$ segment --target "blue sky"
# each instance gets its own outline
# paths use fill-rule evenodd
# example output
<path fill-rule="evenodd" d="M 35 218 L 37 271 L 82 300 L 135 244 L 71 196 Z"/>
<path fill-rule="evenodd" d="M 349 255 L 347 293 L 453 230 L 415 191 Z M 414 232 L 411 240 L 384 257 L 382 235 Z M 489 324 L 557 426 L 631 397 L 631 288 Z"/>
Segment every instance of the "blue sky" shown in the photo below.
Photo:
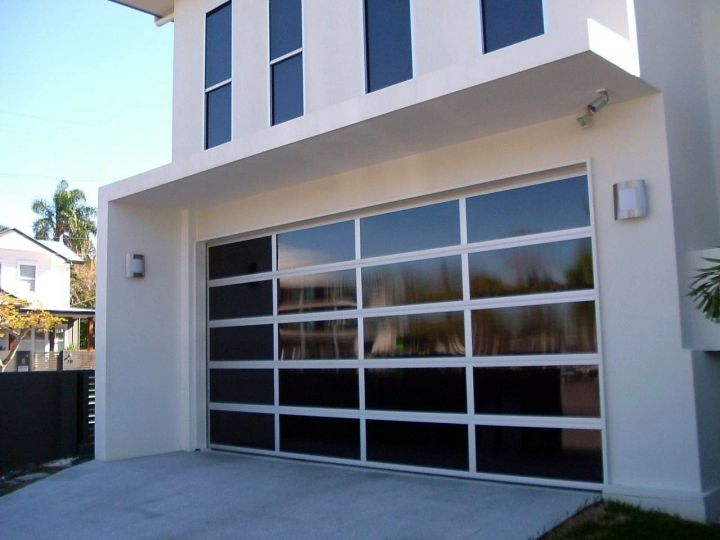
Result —
<path fill-rule="evenodd" d="M 83 188 L 91 204 L 97 204 L 97 187 L 170 162 L 171 155 L 172 51 L 172 23 L 158 29 L 150 16 L 105 0 L 0 0 L 0 224 L 30 232 L 34 217 L 29 207 L 35 197 L 50 198 L 58 181 L 66 179 L 72 188 Z"/>

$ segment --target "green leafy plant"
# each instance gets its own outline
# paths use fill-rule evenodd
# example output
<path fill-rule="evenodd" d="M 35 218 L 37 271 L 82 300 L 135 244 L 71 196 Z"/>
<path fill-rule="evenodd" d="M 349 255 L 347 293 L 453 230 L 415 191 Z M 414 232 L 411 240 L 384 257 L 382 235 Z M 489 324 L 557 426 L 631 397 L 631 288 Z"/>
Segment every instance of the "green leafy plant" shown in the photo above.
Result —
<path fill-rule="evenodd" d="M 690 286 L 689 296 L 692 297 L 697 307 L 707 318 L 715 323 L 720 323 L 720 259 L 707 258 L 702 259 L 715 265 L 707 268 L 698 269 L 698 272 Z"/>

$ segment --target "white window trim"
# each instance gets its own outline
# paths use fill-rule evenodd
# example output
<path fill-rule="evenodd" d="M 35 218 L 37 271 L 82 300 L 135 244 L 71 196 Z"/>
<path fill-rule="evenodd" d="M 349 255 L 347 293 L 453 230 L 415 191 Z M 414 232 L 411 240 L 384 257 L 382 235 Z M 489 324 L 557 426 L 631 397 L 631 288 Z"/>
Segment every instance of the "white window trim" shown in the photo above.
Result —
<path fill-rule="evenodd" d="M 233 111 L 232 86 L 231 91 L 230 113 L 231 131 L 230 139 L 223 143 L 210 147 L 208 145 L 208 98 L 210 93 L 226 85 L 231 85 L 233 77 L 234 65 L 234 49 L 235 39 L 233 30 L 234 26 L 233 16 L 234 12 L 233 0 L 222 0 L 205 12 L 205 17 L 203 21 L 203 62 L 202 85 L 203 90 L 202 145 L 204 151 L 210 150 L 233 141 Z M 224 80 L 209 86 L 205 86 L 205 74 L 207 62 L 207 52 L 206 48 L 207 40 L 207 18 L 210 13 L 226 5 L 230 5 L 231 32 L 230 71 L 230 77 Z"/>
<path fill-rule="evenodd" d="M 17 265 L 17 269 L 16 282 L 19 294 L 28 293 L 32 295 L 37 295 L 38 291 L 38 270 L 39 264 L 35 261 L 18 261 Z M 25 290 L 23 282 L 29 282 L 30 280 L 21 276 L 21 266 L 30 266 L 34 267 L 35 271 L 35 276 L 33 280 L 33 290 Z"/>

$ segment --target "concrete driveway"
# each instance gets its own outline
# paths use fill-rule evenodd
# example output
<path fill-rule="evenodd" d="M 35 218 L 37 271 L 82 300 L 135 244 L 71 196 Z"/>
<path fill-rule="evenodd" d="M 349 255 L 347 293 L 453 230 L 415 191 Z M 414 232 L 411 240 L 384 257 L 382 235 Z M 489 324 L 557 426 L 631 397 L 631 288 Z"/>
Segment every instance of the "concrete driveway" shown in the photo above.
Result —
<path fill-rule="evenodd" d="M 25 538 L 121 539 L 142 538 L 322 539 L 326 538 L 399 539 L 471 538 L 476 539 L 533 539 L 599 497 L 593 493 L 404 474 L 209 452 L 179 453 L 107 463 L 89 462 L 57 474 L 4 497 L 0 497 L 0 537 L 6 540 Z"/>

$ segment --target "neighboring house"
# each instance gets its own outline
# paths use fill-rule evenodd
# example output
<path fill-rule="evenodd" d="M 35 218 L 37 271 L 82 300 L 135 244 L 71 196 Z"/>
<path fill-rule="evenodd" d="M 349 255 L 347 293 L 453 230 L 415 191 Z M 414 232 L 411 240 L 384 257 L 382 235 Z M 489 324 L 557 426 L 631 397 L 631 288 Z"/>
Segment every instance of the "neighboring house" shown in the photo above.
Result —
<path fill-rule="evenodd" d="M 605 495 L 703 520 L 720 519 L 720 330 L 698 316 L 686 296 L 690 275 L 685 259 L 720 243 L 718 190 L 720 116 L 719 3 L 707 0 L 290 0 L 122 0 L 125 4 L 155 15 L 159 24 L 174 20 L 173 163 L 100 189 L 99 213 L 97 458 L 115 459 L 180 450 L 214 449 L 461 477 L 599 490 Z"/>
<path fill-rule="evenodd" d="M 76 264 L 83 264 L 84 260 L 61 242 L 45 240 L 37 240 L 17 229 L 6 229 L 0 232 L 0 289 L 6 293 L 31 303 L 31 307 L 39 307 L 65 319 L 66 323 L 56 328 L 54 332 L 46 333 L 32 330 L 30 337 L 22 342 L 18 350 L 37 355 L 46 355 L 53 352 L 60 352 L 68 348 L 78 348 L 80 344 L 80 320 L 93 320 L 88 329 L 92 330 L 94 319 L 94 310 L 70 307 L 71 265 Z M 10 336 L 0 339 L 0 351 L 8 351 L 10 344 Z M 49 363 L 43 359 L 41 365 Z"/>

